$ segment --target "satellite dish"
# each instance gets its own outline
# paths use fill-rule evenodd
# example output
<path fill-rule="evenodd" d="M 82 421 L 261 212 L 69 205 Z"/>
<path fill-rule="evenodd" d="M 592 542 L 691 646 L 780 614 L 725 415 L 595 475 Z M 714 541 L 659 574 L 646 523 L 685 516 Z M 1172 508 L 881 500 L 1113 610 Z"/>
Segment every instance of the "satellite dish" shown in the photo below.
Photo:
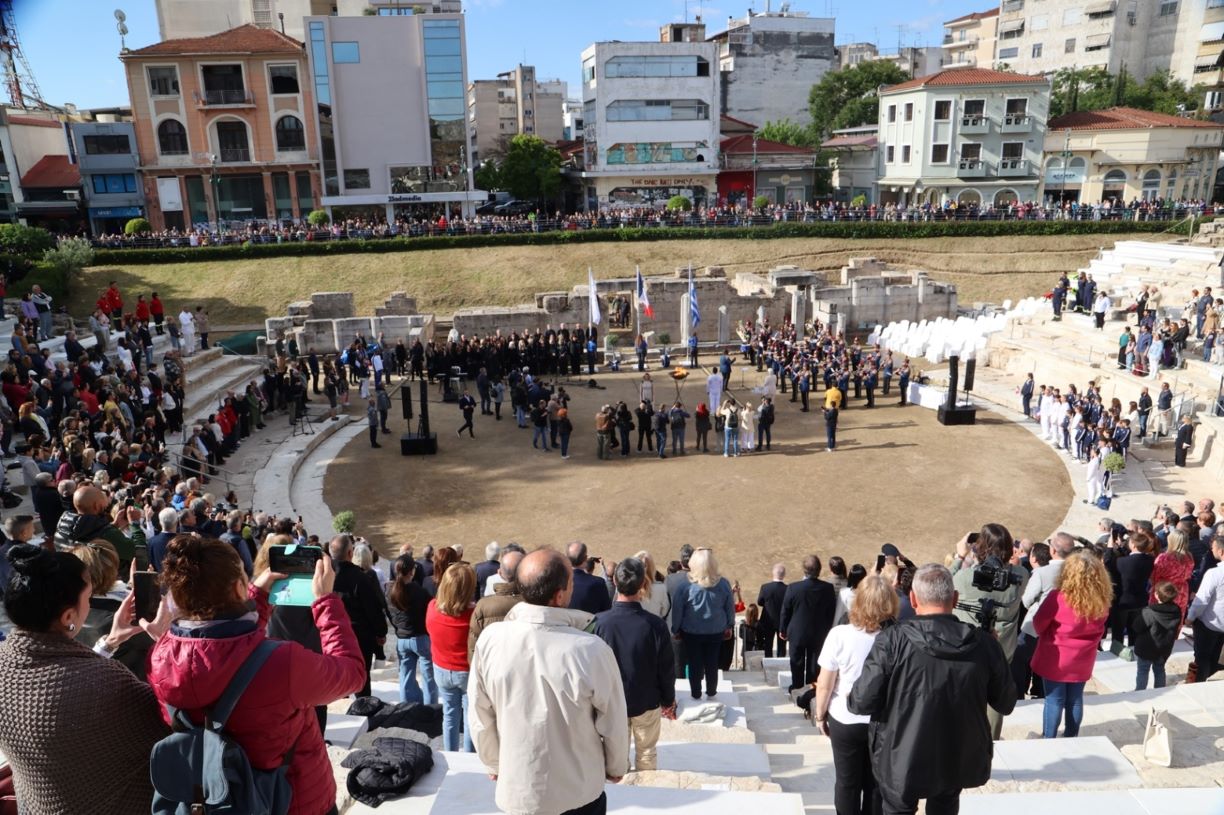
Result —
<path fill-rule="evenodd" d="M 126 20 L 126 16 L 125 12 L 121 9 L 116 9 L 113 14 L 115 19 L 121 23 L 122 23 Z"/>
<path fill-rule="evenodd" d="M 121 36 L 125 36 L 129 31 L 129 30 L 125 23 L 121 21 L 117 25 L 118 32 Z"/>

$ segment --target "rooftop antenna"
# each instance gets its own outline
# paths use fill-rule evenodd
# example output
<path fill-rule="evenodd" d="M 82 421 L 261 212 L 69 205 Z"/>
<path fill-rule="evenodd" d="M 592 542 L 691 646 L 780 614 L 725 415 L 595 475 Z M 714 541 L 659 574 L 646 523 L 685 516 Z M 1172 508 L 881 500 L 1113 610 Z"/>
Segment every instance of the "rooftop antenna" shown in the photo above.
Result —
<path fill-rule="evenodd" d="M 56 108 L 44 101 L 40 90 L 22 50 L 15 21 L 14 0 L 0 0 L 0 68 L 3 72 L 3 85 L 8 94 L 10 103 L 15 107 L 25 109 L 55 110 Z"/>
<path fill-rule="evenodd" d="M 113 14 L 117 22 L 116 27 L 121 39 L 121 53 L 127 52 L 125 37 L 129 30 L 126 25 L 126 13 L 121 9 L 116 9 Z"/>

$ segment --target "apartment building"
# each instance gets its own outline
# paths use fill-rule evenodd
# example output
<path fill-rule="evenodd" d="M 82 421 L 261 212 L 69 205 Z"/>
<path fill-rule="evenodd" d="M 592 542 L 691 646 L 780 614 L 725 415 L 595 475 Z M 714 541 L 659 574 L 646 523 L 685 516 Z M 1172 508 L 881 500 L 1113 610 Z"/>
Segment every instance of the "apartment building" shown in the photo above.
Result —
<path fill-rule="evenodd" d="M 581 138 L 584 129 L 583 114 L 583 103 L 581 99 L 566 99 L 563 103 L 563 139 L 568 141 Z"/>
<path fill-rule="evenodd" d="M 719 70 L 721 74 L 721 105 L 723 113 L 760 125 L 785 119 L 805 125 L 809 122 L 808 93 L 829 71 L 838 68 L 838 58 L 834 43 L 834 19 L 809 17 L 805 12 L 785 12 L 750 13 L 741 19 L 728 18 L 727 29 L 709 38 L 719 46 Z"/>
<path fill-rule="evenodd" d="M 1211 111 L 1218 111 L 1224 107 L 1224 0 L 1207 0 L 1194 57 L 1191 85 L 1205 85 L 1205 108 Z"/>
<path fill-rule="evenodd" d="M 466 57 L 464 22 L 462 14 L 433 13 L 424 15 L 307 17 L 309 66 L 318 103 L 317 132 L 322 168 L 322 205 L 335 219 L 349 212 L 384 215 L 389 222 L 401 216 L 470 214 L 488 195 L 474 190 L 465 99 Z"/>
<path fill-rule="evenodd" d="M 433 13 L 458 13 L 462 11 L 461 0 L 417 0 L 411 3 L 400 0 L 156 0 L 160 39 L 165 40 L 206 36 L 247 24 L 266 29 L 280 31 L 300 41 L 305 41 L 304 18 L 308 16 L 406 16 Z"/>
<path fill-rule="evenodd" d="M 210 36 L 170 40 L 120 54 L 126 73 L 149 220 L 154 228 L 188 229 L 195 225 L 295 220 L 305 216 L 319 199 L 318 144 L 314 101 L 303 44 L 278 32 L 248 24 Z"/>
<path fill-rule="evenodd" d="M 1013 201 L 1037 201 L 1049 104 L 1050 84 L 1048 78 L 979 68 L 949 69 L 881 89 L 878 141 L 882 173 L 878 183 L 880 202 L 913 205 L 954 203 L 959 206 L 1004 206 Z"/>
<path fill-rule="evenodd" d="M 57 155 L 67 161 L 69 150 L 63 124 L 52 113 L 4 107 L 0 106 L 0 221 L 13 222 L 27 220 L 40 209 L 39 205 L 29 202 L 22 188 L 22 179 L 47 155 Z M 79 179 L 74 186 L 79 186 Z"/>
<path fill-rule="evenodd" d="M 598 42 L 582 51 L 584 146 L 584 168 L 581 174 L 586 209 L 647 206 L 662 207 L 672 196 L 683 195 L 699 207 L 713 202 L 717 188 L 720 106 L 719 44 L 705 41 L 701 24 L 673 24 L 663 27 L 659 42 Z"/>
<path fill-rule="evenodd" d="M 467 104 L 468 126 L 472 130 L 475 147 L 473 160 L 477 162 L 505 154 L 511 139 L 518 134 L 535 135 L 553 144 L 565 137 L 564 106 L 568 90 L 565 82 L 558 80 L 539 81 L 534 66 L 519 65 L 513 70 L 499 74 L 495 80 L 476 80 L 467 85 Z"/>
<path fill-rule="evenodd" d="M 902 72 L 912 77 L 918 77 L 930 75 L 940 70 L 943 55 L 942 48 L 938 46 L 916 46 L 912 47 L 901 47 L 896 50 L 880 54 L 877 58 L 880 61 L 890 62 L 897 66 Z"/>
<path fill-rule="evenodd" d="M 866 42 L 844 44 L 836 47 L 838 68 L 843 69 L 877 59 L 879 55 L 879 50 L 875 44 Z"/>
<path fill-rule="evenodd" d="M 828 161 L 835 201 L 846 204 L 861 196 L 869 205 L 878 203 L 878 187 L 880 164 L 878 158 L 878 125 L 872 125 L 836 130 L 821 145 L 821 149 L 830 156 Z"/>
<path fill-rule="evenodd" d="M 1000 8 L 996 7 L 984 11 L 970 13 L 944 23 L 942 67 L 993 67 Z"/>
<path fill-rule="evenodd" d="M 82 184 L 90 232 L 94 235 L 121 233 L 128 220 L 145 215 L 144 186 L 138 172 L 140 163 L 134 122 L 122 120 L 115 114 L 102 114 L 93 121 L 73 122 L 69 124 L 73 150 Z"/>

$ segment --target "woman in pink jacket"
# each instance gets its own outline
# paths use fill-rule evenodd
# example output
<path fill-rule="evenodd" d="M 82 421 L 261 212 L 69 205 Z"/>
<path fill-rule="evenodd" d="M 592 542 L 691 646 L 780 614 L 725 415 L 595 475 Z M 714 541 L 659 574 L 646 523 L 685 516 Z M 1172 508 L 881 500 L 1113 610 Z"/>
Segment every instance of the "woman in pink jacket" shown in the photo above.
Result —
<path fill-rule="evenodd" d="M 1168 532 L 1166 551 L 1156 557 L 1149 582 L 1150 588 L 1149 605 L 1156 604 L 1155 587 L 1159 582 L 1167 581 L 1173 584 L 1178 593 L 1174 602 L 1179 606 L 1184 621 L 1190 600 L 1189 583 L 1194 567 L 1194 558 L 1189 552 L 1187 535 L 1179 529 L 1174 529 Z"/>
<path fill-rule="evenodd" d="M 1065 710 L 1064 738 L 1078 736 L 1083 712 L 1083 690 L 1093 671 L 1098 646 L 1103 634 L 1113 597 L 1112 583 L 1102 560 L 1090 552 L 1081 550 L 1068 557 L 1053 590 L 1041 605 L 1032 621 L 1039 641 L 1031 662 L 1033 672 L 1043 678 L 1045 690 L 1043 738 L 1055 738 Z"/>
<path fill-rule="evenodd" d="M 361 651 L 340 597 L 332 592 L 335 574 L 326 555 L 318 562 L 313 580 L 314 602 L 311 608 L 322 646 L 322 655 L 291 641 L 273 651 L 240 698 L 225 729 L 243 747 L 254 769 L 270 770 L 280 766 L 292 749 L 288 778 L 292 793 L 289 815 L 324 815 L 335 812 L 337 787 L 314 709 L 360 689 L 366 674 Z M 249 586 L 241 560 L 232 545 L 213 539 L 180 534 L 168 543 L 160 579 L 172 598 L 178 614 L 169 632 L 158 640 L 150 655 L 149 681 L 158 700 L 184 712 L 197 724 L 217 701 L 247 656 L 266 639 L 265 630 L 271 613 L 267 590 L 273 581 L 283 576 L 264 570 Z"/>

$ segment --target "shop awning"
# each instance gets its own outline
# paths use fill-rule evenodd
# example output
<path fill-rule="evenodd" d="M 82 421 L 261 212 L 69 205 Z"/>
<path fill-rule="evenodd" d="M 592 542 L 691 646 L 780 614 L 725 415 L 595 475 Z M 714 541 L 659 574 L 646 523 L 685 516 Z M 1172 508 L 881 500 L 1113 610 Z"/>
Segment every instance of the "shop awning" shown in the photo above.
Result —
<path fill-rule="evenodd" d="M 1111 34 L 1106 33 L 1089 35 L 1085 38 L 1085 48 L 1100 48 L 1109 46 L 1111 41 Z"/>
<path fill-rule="evenodd" d="M 1101 0 L 1101 1 L 1088 4 L 1084 10 L 1087 15 L 1107 14 L 1114 11 L 1116 6 L 1114 0 Z"/>
<path fill-rule="evenodd" d="M 1196 68 L 1210 68 L 1219 65 L 1222 57 L 1224 57 L 1224 51 L 1211 54 L 1203 55 L 1196 58 L 1195 65 Z"/>
<path fill-rule="evenodd" d="M 1215 23 L 1206 24 L 1201 28 L 1200 37 L 1200 42 L 1212 42 L 1224 40 L 1224 22 L 1213 22 Z"/>

